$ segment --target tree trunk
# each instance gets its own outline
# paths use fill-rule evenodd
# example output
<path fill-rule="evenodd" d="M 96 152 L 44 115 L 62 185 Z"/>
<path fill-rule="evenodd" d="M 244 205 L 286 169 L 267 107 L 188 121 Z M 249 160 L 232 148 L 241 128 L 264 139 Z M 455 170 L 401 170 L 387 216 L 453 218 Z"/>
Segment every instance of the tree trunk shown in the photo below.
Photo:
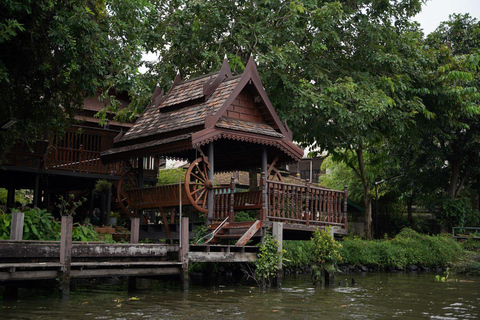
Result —
<path fill-rule="evenodd" d="M 460 176 L 460 169 L 462 161 L 462 155 L 458 152 L 456 152 L 453 158 L 450 162 L 452 170 L 450 180 L 448 195 L 450 199 L 454 199 L 456 195 L 457 187 Z M 455 146 L 453 149 L 456 150 Z"/>
<path fill-rule="evenodd" d="M 364 215 L 365 222 L 365 235 L 367 239 L 372 239 L 372 198 L 370 194 L 370 187 L 368 184 L 364 186 L 364 196 L 365 216 Z"/>
<path fill-rule="evenodd" d="M 372 204 L 371 189 L 366 177 L 366 173 L 364 160 L 363 155 L 363 149 L 364 148 L 360 147 L 356 150 L 359 170 L 354 170 L 361 180 L 364 190 L 364 196 L 365 218 L 365 235 L 367 239 L 372 239 Z"/>

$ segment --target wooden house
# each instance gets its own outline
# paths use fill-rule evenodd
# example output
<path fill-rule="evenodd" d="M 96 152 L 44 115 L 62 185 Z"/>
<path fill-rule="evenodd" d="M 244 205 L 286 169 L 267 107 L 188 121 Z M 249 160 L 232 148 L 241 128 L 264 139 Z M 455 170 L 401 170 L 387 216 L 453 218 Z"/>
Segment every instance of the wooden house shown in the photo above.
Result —
<path fill-rule="evenodd" d="M 182 183 L 166 186 L 145 187 L 142 170 L 132 169 L 121 178 L 119 184 L 119 200 L 127 213 L 136 218 L 142 210 L 156 208 L 162 211 L 189 205 L 206 216 L 218 235 L 211 241 L 217 241 L 221 238 L 240 238 L 238 244 L 243 244 L 261 229 L 273 222 L 282 222 L 286 231 L 312 231 L 319 227 L 333 225 L 338 233 L 346 233 L 346 190 L 338 191 L 307 185 L 291 185 L 283 182 L 275 166 L 300 162 L 304 151 L 293 143 L 290 128 L 280 120 L 263 87 L 253 58 L 249 59 L 243 74 L 232 75 L 226 59 L 219 72 L 183 81 L 177 76 L 170 90 L 164 95 L 159 89 L 155 92 L 147 109 L 126 133 L 114 143 L 114 147 L 102 153 L 101 158 L 105 165 L 121 160 L 127 162 L 131 159 L 154 156 L 185 160 L 190 163 L 185 179 Z M 232 172 L 259 168 L 263 174 L 260 191 L 237 192 L 234 183 L 229 187 L 218 187 L 214 177 L 216 172 Z M 231 233 L 232 229 L 240 229 L 235 224 L 235 212 L 240 210 L 259 210 L 256 221 L 246 225 L 244 232 Z"/>

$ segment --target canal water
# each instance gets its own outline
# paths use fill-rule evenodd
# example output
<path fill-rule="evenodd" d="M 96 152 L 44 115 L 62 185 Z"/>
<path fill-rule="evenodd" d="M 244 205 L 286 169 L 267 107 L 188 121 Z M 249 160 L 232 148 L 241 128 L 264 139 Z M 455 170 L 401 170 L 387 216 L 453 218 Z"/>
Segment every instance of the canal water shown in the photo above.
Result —
<path fill-rule="evenodd" d="M 311 284 L 309 276 L 288 276 L 284 279 L 282 288 L 263 291 L 254 286 L 234 284 L 230 285 L 223 285 L 213 282 L 209 284 L 191 284 L 188 292 L 184 292 L 180 289 L 179 282 L 138 279 L 138 290 L 128 294 L 125 280 L 108 280 L 78 283 L 74 286 L 68 302 L 61 301 L 56 291 L 44 289 L 21 290 L 18 300 L 0 300 L 0 319 L 180 319 L 384 319 L 480 319 L 480 277 L 462 277 L 452 276 L 453 280 L 445 283 L 435 281 L 435 274 L 427 273 L 380 273 L 378 274 L 352 274 L 336 276 L 335 286 L 327 287 L 316 287 Z M 356 285 L 351 284 L 354 277 Z"/>

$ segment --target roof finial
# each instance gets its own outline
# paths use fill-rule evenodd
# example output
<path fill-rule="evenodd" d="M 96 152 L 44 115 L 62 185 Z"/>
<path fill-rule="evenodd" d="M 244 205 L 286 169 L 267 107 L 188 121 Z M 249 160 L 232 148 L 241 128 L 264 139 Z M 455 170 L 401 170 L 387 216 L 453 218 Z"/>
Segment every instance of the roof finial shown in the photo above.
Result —
<path fill-rule="evenodd" d="M 224 58 L 224 60 L 228 60 L 227 53 L 225 53 Z"/>

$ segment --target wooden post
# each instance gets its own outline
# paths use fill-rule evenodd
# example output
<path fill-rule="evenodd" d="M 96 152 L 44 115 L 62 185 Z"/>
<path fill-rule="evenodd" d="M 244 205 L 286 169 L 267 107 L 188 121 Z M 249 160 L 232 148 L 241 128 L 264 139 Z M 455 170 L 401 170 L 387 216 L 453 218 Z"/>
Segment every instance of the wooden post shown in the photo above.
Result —
<path fill-rule="evenodd" d="M 268 173 L 268 156 L 266 147 L 264 147 L 263 150 L 262 154 L 261 171 L 266 173 L 267 175 Z M 268 175 L 267 178 L 268 180 Z"/>
<path fill-rule="evenodd" d="M 179 259 L 182 264 L 181 278 L 183 290 L 188 291 L 189 281 L 189 276 L 188 272 L 189 260 L 188 256 L 189 254 L 189 217 L 182 217 L 181 224 L 180 237 L 180 241 L 181 245 L 179 255 Z"/>
<path fill-rule="evenodd" d="M 348 189 L 346 184 L 344 187 L 344 192 L 343 215 L 343 221 L 345 230 L 348 231 L 348 218 L 347 214 L 348 198 Z"/>
<path fill-rule="evenodd" d="M 131 220 L 130 242 L 132 244 L 139 243 L 139 237 L 140 221 L 140 217 L 132 217 Z M 137 277 L 132 276 L 128 276 L 128 291 L 130 292 L 136 290 L 136 283 Z"/>
<path fill-rule="evenodd" d="M 230 187 L 230 191 L 229 200 L 230 198 L 229 205 L 229 223 L 233 223 L 235 218 L 234 205 L 234 197 L 235 183 L 235 179 L 233 176 L 231 179 Z"/>
<path fill-rule="evenodd" d="M 72 242 L 72 238 L 73 216 L 62 216 L 61 221 L 61 230 L 60 253 L 60 262 L 62 266 L 61 269 L 62 271 L 60 287 L 62 294 L 65 297 L 69 295 L 70 285 L 70 278 L 71 258 Z"/>
<path fill-rule="evenodd" d="M 213 184 L 214 174 L 214 146 L 213 142 L 210 142 L 208 146 L 208 161 L 210 165 L 210 169 L 208 172 L 208 178 Z M 207 221 L 209 224 L 212 220 L 214 215 L 214 193 L 212 189 L 208 194 L 207 204 L 208 210 Z"/>
<path fill-rule="evenodd" d="M 22 240 L 23 238 L 24 217 L 24 212 L 12 212 L 12 218 L 10 234 L 10 240 Z"/>
<path fill-rule="evenodd" d="M 111 209 L 112 191 L 112 187 L 110 186 L 107 191 L 106 198 L 106 221 L 105 225 L 110 225 L 110 217 Z"/>
<path fill-rule="evenodd" d="M 262 221 L 266 221 L 267 220 L 268 208 L 268 194 L 267 189 L 266 174 L 267 173 L 263 172 L 261 174 L 261 186 L 262 198 L 261 219 Z"/>
<path fill-rule="evenodd" d="M 277 287 L 281 288 L 281 284 L 283 276 L 283 264 L 281 254 L 283 250 L 283 223 L 279 222 L 272 222 L 273 229 L 272 230 L 273 236 L 278 242 L 277 246 L 278 250 L 277 251 L 280 256 L 280 259 L 278 263 L 277 270 Z"/>
<path fill-rule="evenodd" d="M 131 228 L 130 239 L 130 243 L 134 244 L 139 242 L 139 236 L 140 222 L 140 218 L 138 217 L 132 217 L 131 220 Z"/>
<path fill-rule="evenodd" d="M 306 225 L 309 225 L 310 221 L 310 214 L 311 208 L 310 204 L 311 194 L 311 189 L 310 180 L 307 180 L 306 183 L 307 189 L 306 187 L 305 204 L 305 217 Z"/>

